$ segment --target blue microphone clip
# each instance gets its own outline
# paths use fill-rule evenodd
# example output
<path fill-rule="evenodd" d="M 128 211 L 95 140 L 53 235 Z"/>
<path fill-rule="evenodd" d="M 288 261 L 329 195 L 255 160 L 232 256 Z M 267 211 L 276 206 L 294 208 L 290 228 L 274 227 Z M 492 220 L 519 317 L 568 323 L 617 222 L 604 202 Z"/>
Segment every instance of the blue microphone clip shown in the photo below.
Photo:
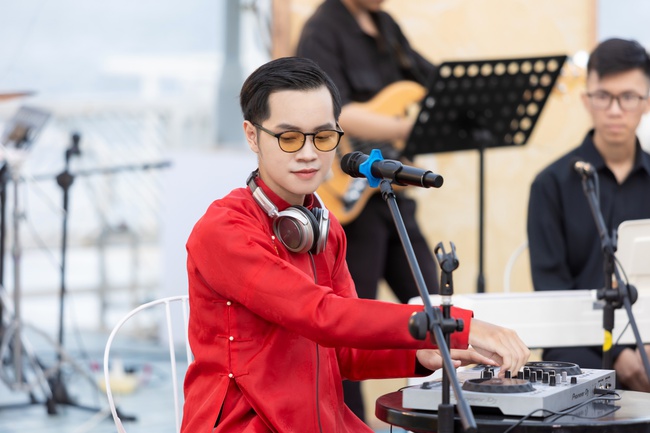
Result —
<path fill-rule="evenodd" d="M 372 174 L 371 169 L 372 165 L 375 161 L 379 161 L 384 160 L 381 150 L 377 149 L 372 149 L 369 155 L 368 159 L 359 165 L 359 172 L 364 175 L 367 179 L 370 187 L 377 187 L 382 179 L 376 177 Z"/>

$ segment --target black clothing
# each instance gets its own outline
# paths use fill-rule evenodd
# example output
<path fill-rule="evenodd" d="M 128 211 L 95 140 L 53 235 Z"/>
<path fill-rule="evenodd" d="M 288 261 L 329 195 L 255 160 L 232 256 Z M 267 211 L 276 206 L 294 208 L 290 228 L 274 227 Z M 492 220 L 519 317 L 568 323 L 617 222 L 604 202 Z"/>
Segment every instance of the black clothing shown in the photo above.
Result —
<path fill-rule="evenodd" d="M 371 99 L 388 84 L 402 80 L 412 80 L 426 86 L 437 68 L 413 50 L 398 25 L 389 14 L 382 11 L 372 14 L 381 36 L 377 39 L 364 33 L 346 7 L 338 0 L 325 0 L 304 25 L 297 48 L 297 55 L 312 59 L 332 78 L 340 93 L 343 105 L 352 102 L 365 102 Z"/>
<path fill-rule="evenodd" d="M 593 129 L 587 135 L 581 145 L 563 156 L 547 167 L 535 178 L 530 191 L 527 226 L 532 277 L 535 290 L 597 289 L 604 288 L 604 268 L 601 241 L 596 224 L 582 186 L 582 178 L 572 167 L 577 160 L 589 162 L 597 172 L 602 216 L 610 235 L 615 240 L 615 231 L 622 222 L 628 220 L 650 218 L 650 155 L 642 150 L 637 139 L 635 162 L 629 176 L 620 185 L 593 144 Z M 585 368 L 602 368 L 602 347 L 584 348 L 557 348 L 544 350 L 543 360 L 574 362 Z M 613 348 L 614 360 L 623 348 Z"/>
<path fill-rule="evenodd" d="M 598 289 L 604 287 L 603 258 L 599 234 L 586 197 L 583 191 L 581 177 L 572 168 L 576 160 L 588 161 L 597 171 L 600 191 L 600 204 L 603 218 L 611 236 L 622 222 L 628 220 L 650 218 L 650 155 L 642 150 L 638 141 L 634 166 L 628 178 L 619 185 L 614 175 L 607 167 L 602 157 L 595 148 L 592 131 L 587 135 L 582 144 L 550 165 L 537 176 L 531 187 L 528 214 L 528 235 L 532 277 L 535 290 Z"/>
<path fill-rule="evenodd" d="M 378 281 L 383 277 L 401 303 L 407 303 L 409 299 L 420 295 L 413 278 L 388 206 L 383 200 L 379 192 L 370 197 L 365 208 L 357 218 L 344 227 L 348 241 L 347 262 L 357 290 L 359 297 L 372 299 L 376 297 Z M 415 218 L 416 202 L 403 196 L 398 196 L 398 205 L 426 284 L 431 293 L 438 293 L 437 265 L 425 239 L 421 233 Z"/>
<path fill-rule="evenodd" d="M 437 69 L 411 48 L 397 23 L 386 12 L 371 13 L 380 35 L 376 38 L 364 33 L 346 7 L 338 0 L 325 0 L 304 25 L 297 49 L 297 55 L 312 59 L 332 78 L 340 93 L 343 105 L 352 102 L 367 102 L 388 85 L 396 81 L 409 80 L 418 82 L 425 87 Z M 401 302 L 405 303 L 411 298 L 419 295 L 387 204 L 378 193 L 371 197 L 357 218 L 344 226 L 348 242 L 347 261 L 359 297 L 375 299 L 379 280 L 383 277 Z M 417 224 L 415 217 L 416 202 L 397 191 L 397 202 L 427 286 L 430 293 L 438 293 L 437 264 Z M 358 384 L 345 381 L 344 385 L 345 401 L 360 419 L 364 419 L 364 410 Z M 368 153 L 367 147 L 386 147 L 381 145 L 369 146 L 364 142 L 364 148 L 357 149 Z M 382 151 L 385 158 L 393 159 L 398 157 Z M 352 144 L 356 140 L 346 134 Z"/>

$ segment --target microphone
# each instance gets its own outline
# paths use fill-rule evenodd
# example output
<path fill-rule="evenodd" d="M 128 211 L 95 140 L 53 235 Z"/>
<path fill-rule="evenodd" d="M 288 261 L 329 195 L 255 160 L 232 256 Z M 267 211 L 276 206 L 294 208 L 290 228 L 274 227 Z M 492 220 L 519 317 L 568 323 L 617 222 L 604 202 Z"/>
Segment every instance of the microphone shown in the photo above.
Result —
<path fill-rule="evenodd" d="M 573 163 L 573 168 L 576 172 L 582 176 L 586 176 L 588 177 L 592 176 L 595 172 L 595 170 L 593 166 L 589 163 L 585 161 L 579 160 L 578 160 Z"/>
<path fill-rule="evenodd" d="M 428 170 L 405 165 L 398 161 L 392 160 L 384 160 L 381 156 L 381 152 L 377 149 L 372 149 L 370 156 L 358 151 L 346 154 L 342 158 L 340 163 L 342 171 L 352 177 L 366 177 L 371 187 L 376 187 L 379 183 L 381 179 L 388 179 L 401 186 L 409 185 L 427 188 L 431 187 L 438 188 L 442 186 L 443 182 L 443 177 Z"/>

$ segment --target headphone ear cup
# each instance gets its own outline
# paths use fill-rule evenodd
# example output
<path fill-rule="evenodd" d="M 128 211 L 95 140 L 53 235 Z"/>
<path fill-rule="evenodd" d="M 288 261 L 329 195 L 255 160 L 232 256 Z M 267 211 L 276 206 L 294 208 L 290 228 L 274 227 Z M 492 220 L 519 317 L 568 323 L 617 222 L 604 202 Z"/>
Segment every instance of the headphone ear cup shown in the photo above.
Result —
<path fill-rule="evenodd" d="M 319 223 L 315 215 L 303 206 L 292 206 L 279 213 L 273 224 L 273 229 L 276 236 L 289 251 L 297 253 L 304 253 L 312 250 L 318 241 L 319 235 Z"/>
<path fill-rule="evenodd" d="M 311 211 L 303 206 L 292 206 L 279 213 L 277 207 L 264 193 L 262 189 L 258 187 L 256 182 L 257 170 L 251 173 L 246 182 L 255 201 L 273 220 L 273 230 L 276 237 L 289 251 L 296 253 L 304 253 L 310 251 L 317 254 L 325 250 L 329 228 L 329 211 L 323 207 L 321 199 L 316 195 L 318 205 Z"/>

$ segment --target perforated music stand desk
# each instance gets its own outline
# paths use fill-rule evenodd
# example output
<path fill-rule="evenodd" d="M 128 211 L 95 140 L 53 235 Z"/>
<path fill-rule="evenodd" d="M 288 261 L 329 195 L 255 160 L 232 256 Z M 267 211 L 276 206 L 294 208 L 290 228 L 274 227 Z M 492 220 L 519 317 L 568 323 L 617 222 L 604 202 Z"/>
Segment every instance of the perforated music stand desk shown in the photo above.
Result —
<path fill-rule="evenodd" d="M 478 150 L 480 155 L 479 168 L 479 272 L 477 292 L 484 293 L 483 261 L 484 217 L 484 150 L 492 147 L 523 146 L 530 136 L 566 59 L 566 55 L 555 56 L 450 62 L 441 64 L 424 100 L 420 111 L 402 155 L 411 158 L 416 155 L 467 150 Z"/>

